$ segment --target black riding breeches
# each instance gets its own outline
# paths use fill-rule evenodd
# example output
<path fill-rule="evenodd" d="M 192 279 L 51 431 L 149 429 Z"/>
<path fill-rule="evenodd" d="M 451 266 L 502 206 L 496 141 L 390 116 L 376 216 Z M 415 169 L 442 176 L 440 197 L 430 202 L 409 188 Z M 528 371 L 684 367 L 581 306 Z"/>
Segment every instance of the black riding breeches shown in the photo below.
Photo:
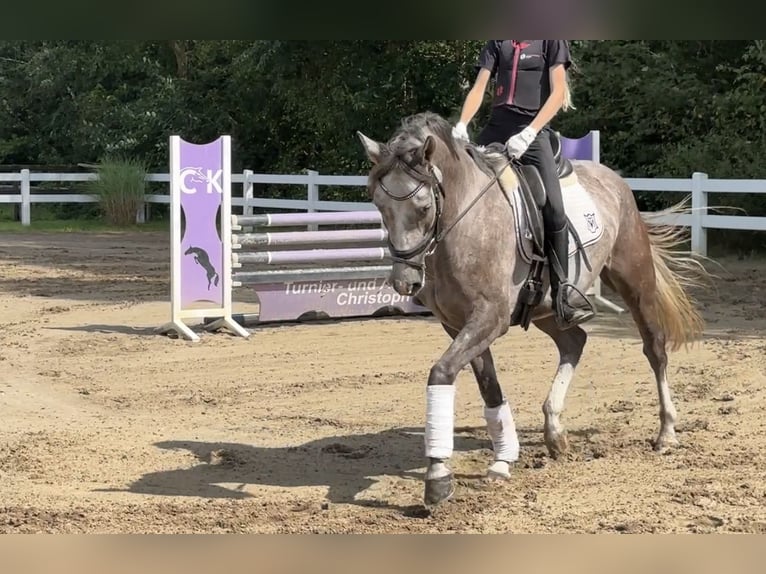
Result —
<path fill-rule="evenodd" d="M 562 229 L 567 224 L 560 184 L 550 141 L 550 134 L 548 129 L 543 129 L 531 144 L 526 152 L 520 159 L 521 163 L 534 165 L 540 173 L 546 192 L 546 201 L 543 211 L 544 220 L 548 231 L 554 231 Z"/>
<path fill-rule="evenodd" d="M 546 190 L 546 203 L 543 209 L 543 215 L 547 231 L 554 231 L 562 229 L 566 224 L 566 218 L 560 185 L 550 140 L 550 129 L 547 125 L 540 132 L 520 159 L 521 163 L 535 166 L 539 171 Z M 503 144 L 512 136 L 518 133 L 528 125 L 532 118 L 506 112 L 504 109 L 496 109 L 485 127 L 476 138 L 476 144 L 481 145 L 488 145 L 492 143 L 499 143 Z"/>

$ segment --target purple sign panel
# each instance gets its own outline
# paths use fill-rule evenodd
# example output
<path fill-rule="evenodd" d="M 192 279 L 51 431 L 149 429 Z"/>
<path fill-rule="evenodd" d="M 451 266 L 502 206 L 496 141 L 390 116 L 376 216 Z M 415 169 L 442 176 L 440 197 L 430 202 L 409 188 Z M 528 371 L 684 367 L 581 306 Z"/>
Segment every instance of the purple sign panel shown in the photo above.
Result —
<path fill-rule="evenodd" d="M 415 304 L 411 298 L 400 295 L 382 278 L 294 282 L 255 285 L 254 288 L 258 296 L 260 305 L 258 321 L 272 321 L 295 320 L 308 312 L 321 312 L 332 318 L 367 316 L 388 307 L 398 308 L 404 314 L 430 312 L 426 308 Z"/>
<path fill-rule="evenodd" d="M 185 228 L 181 243 L 181 304 L 184 309 L 197 302 L 210 302 L 222 306 L 225 282 L 223 278 L 223 243 L 216 226 L 218 211 L 222 201 L 224 178 L 222 137 L 212 142 L 200 145 L 180 140 L 180 162 L 179 185 L 181 209 L 185 219 Z"/>
<path fill-rule="evenodd" d="M 561 136 L 560 140 L 562 148 L 562 156 L 569 159 L 578 160 L 594 160 L 593 143 L 594 134 L 591 132 L 581 138 L 574 139 Z"/>

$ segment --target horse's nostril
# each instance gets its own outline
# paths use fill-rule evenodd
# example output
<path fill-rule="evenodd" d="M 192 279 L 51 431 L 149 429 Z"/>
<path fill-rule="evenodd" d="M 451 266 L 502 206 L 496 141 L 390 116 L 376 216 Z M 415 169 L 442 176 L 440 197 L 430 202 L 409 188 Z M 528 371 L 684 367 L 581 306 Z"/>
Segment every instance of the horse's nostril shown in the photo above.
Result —
<path fill-rule="evenodd" d="M 418 282 L 416 282 L 412 284 L 411 289 L 411 293 L 414 294 L 418 293 L 422 287 L 422 283 Z"/>

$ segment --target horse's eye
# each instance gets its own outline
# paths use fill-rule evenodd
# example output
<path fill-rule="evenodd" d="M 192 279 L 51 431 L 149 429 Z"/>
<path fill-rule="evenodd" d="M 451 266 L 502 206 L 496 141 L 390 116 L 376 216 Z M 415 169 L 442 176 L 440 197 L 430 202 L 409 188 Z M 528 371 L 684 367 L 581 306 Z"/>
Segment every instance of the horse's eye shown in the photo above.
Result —
<path fill-rule="evenodd" d="M 423 216 L 427 215 L 431 207 L 431 206 L 430 202 L 429 204 L 421 206 L 418 209 L 419 213 Z"/>

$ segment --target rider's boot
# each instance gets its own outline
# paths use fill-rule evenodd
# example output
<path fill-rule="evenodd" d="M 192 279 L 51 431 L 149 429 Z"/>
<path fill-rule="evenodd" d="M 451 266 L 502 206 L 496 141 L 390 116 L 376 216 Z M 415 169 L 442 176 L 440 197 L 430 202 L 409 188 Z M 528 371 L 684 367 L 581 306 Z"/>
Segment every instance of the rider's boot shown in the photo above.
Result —
<path fill-rule="evenodd" d="M 565 223 L 562 229 L 546 232 L 546 245 L 550 271 L 551 295 L 556 321 L 560 329 L 565 330 L 594 318 L 595 312 L 590 302 L 584 297 L 586 307 L 575 307 L 568 301 L 568 293 L 573 287 L 568 280 L 568 227 Z"/>

